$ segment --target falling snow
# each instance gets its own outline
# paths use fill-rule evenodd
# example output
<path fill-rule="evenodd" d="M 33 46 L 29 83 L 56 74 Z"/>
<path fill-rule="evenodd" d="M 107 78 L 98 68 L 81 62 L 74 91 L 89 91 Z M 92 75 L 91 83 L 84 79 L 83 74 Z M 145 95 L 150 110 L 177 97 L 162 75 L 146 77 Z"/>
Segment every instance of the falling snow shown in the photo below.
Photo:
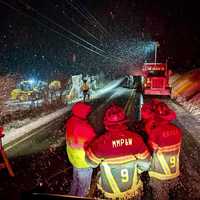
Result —
<path fill-rule="evenodd" d="M 199 6 L 194 2 L 185 2 L 179 3 L 167 1 L 160 2 L 119 0 L 103 0 L 99 1 L 85 0 L 62 0 L 24 1 L 0 0 L 0 83 L 0 125 L 4 125 L 6 135 L 2 144 L 7 144 L 12 141 L 28 134 L 34 130 L 47 125 L 61 116 L 70 109 L 71 104 L 80 99 L 66 101 L 66 97 L 72 87 L 72 75 L 99 76 L 101 80 L 97 91 L 92 93 L 92 100 L 96 103 L 106 93 L 114 92 L 110 97 L 104 100 L 95 113 L 101 115 L 99 110 L 113 98 L 118 98 L 128 91 L 124 88 L 116 89 L 122 81 L 124 76 L 135 70 L 140 70 L 144 62 L 154 62 L 155 50 L 155 42 L 159 42 L 157 57 L 159 62 L 168 62 L 168 66 L 174 73 L 170 80 L 172 88 L 172 101 L 167 101 L 172 108 L 176 110 L 178 117 L 176 123 L 182 127 L 184 134 L 183 153 L 181 159 L 181 169 L 183 173 L 181 177 L 183 192 L 180 196 L 185 196 L 189 199 L 199 197 L 199 165 L 200 119 L 200 101 L 199 68 L 200 64 L 199 51 L 200 47 L 199 20 Z M 65 194 L 69 189 L 72 170 L 66 157 L 64 146 L 65 140 L 63 127 L 51 132 L 52 137 L 41 140 L 39 147 L 29 148 L 35 150 L 25 157 L 18 157 L 12 161 L 15 168 L 18 169 L 15 184 L 10 180 L 6 181 L 2 179 L 4 184 L 0 186 L 0 193 L 6 188 L 13 186 L 16 190 L 19 184 L 22 191 L 39 190 L 47 192 L 59 192 Z M 41 80 L 49 83 L 54 80 L 61 80 L 62 86 L 59 92 L 47 88 L 43 92 L 43 97 L 22 102 L 11 99 L 11 93 L 21 81 L 30 79 Z M 15 154 L 21 148 L 16 145 Z M 94 124 L 99 127 L 99 119 Z M 46 145 L 47 149 L 39 149 Z M 194 78 L 189 77 L 194 72 Z M 45 133 L 50 130 L 45 129 Z M 22 164 L 26 172 L 22 169 Z"/>

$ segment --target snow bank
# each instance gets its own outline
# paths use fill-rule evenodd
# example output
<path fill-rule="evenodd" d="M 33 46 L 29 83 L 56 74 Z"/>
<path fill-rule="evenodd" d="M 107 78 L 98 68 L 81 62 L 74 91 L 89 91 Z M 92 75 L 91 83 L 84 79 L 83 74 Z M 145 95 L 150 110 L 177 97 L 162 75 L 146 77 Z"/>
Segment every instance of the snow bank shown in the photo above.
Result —
<path fill-rule="evenodd" d="M 174 74 L 170 79 L 170 84 L 172 88 L 172 91 L 171 98 L 175 100 L 185 108 L 185 109 L 198 118 L 200 118 L 200 69 L 196 69 L 189 72 L 182 74 L 183 75 L 178 74 Z"/>
<path fill-rule="evenodd" d="M 16 129 L 12 129 L 8 132 L 5 132 L 5 135 L 3 139 L 3 145 L 7 144 L 26 134 L 40 127 L 65 114 L 70 108 L 71 107 L 67 107 L 59 110 L 55 112 L 37 119 L 38 120 L 34 121 L 33 122 L 22 127 Z"/>
<path fill-rule="evenodd" d="M 5 76 L 0 76 L 0 99 L 4 101 L 9 99 L 10 98 L 10 94 L 12 90 L 16 88 L 16 83 L 20 81 L 19 80 L 22 78 L 18 75 L 11 75 L 9 74 Z"/>

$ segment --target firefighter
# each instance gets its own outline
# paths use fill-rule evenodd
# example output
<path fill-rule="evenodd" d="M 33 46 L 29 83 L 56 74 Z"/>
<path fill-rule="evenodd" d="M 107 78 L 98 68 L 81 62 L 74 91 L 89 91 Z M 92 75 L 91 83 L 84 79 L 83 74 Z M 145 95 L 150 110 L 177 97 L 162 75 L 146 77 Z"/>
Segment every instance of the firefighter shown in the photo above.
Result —
<path fill-rule="evenodd" d="M 160 102 L 158 99 L 154 98 L 149 102 L 145 103 L 144 103 L 141 109 L 141 117 L 143 121 L 144 119 L 144 121 L 148 119 L 153 117 L 155 113 L 154 114 L 156 107 Z"/>
<path fill-rule="evenodd" d="M 85 197 L 89 191 L 91 181 L 92 171 L 93 171 L 91 167 L 89 166 L 85 160 L 85 156 L 84 145 L 85 145 L 91 141 L 95 136 L 95 134 L 94 130 L 87 120 L 88 115 L 91 113 L 92 109 L 90 105 L 83 102 L 78 102 L 72 106 L 72 115 L 66 123 L 65 128 L 66 126 L 66 137 L 67 153 L 69 160 L 73 166 L 73 181 L 71 185 L 70 195 L 75 195 L 83 197 Z"/>
<path fill-rule="evenodd" d="M 105 128 L 106 130 L 104 134 L 94 140 L 87 146 L 86 151 L 86 159 L 90 165 L 94 168 L 100 165 L 100 171 L 99 178 L 97 186 L 99 190 L 103 193 L 106 198 L 118 199 L 129 198 L 137 198 L 141 197 L 143 189 L 143 184 L 140 178 L 139 174 L 143 172 L 148 170 L 150 165 L 150 154 L 141 137 L 134 132 L 128 130 L 126 123 L 127 119 L 124 112 L 122 108 L 114 104 L 113 104 L 105 111 L 104 122 Z"/>
<path fill-rule="evenodd" d="M 146 102 L 142 105 L 141 110 L 141 120 L 133 124 L 136 127 L 134 127 L 140 134 L 143 138 L 146 144 L 147 141 L 147 137 L 146 130 L 147 127 L 152 125 L 152 119 L 154 119 L 155 115 L 155 111 L 156 107 L 160 102 L 157 98 L 153 98 L 150 102 Z"/>
<path fill-rule="evenodd" d="M 180 173 L 179 168 L 179 157 L 181 145 L 182 137 L 181 130 L 177 127 L 168 121 L 158 117 L 155 121 L 152 118 L 151 128 L 147 129 L 148 139 L 148 145 L 151 150 L 152 154 L 152 161 L 151 166 L 149 171 L 150 181 L 150 185 L 152 188 L 154 199 L 159 199 L 164 200 L 168 199 L 168 194 L 170 189 L 174 188 L 178 183 L 178 177 Z"/>
<path fill-rule="evenodd" d="M 149 130 L 148 132 L 149 127 L 151 129 L 152 126 L 154 126 L 154 123 L 158 117 L 159 118 L 162 119 L 167 122 L 170 122 L 176 119 L 176 113 L 171 109 L 163 102 L 162 102 L 155 98 L 156 99 L 151 99 L 153 100 L 147 103 L 143 104 L 141 111 L 141 116 L 143 123 L 144 129 L 148 134 Z"/>
<path fill-rule="evenodd" d="M 88 86 L 87 81 L 85 78 L 83 81 L 83 85 L 81 86 L 81 90 L 83 93 L 83 99 L 85 103 L 86 97 L 87 95 L 88 100 L 90 98 L 89 89 L 89 84 Z"/>
<path fill-rule="evenodd" d="M 168 105 L 163 102 L 161 102 L 156 106 L 155 113 L 157 116 L 158 114 L 160 118 L 167 121 L 172 121 L 176 119 L 176 113 L 171 109 L 167 106 Z"/>
<path fill-rule="evenodd" d="M 141 117 L 144 121 L 150 118 L 154 118 L 155 116 L 155 115 L 160 117 L 165 120 L 170 121 L 176 119 L 176 113 L 171 109 L 163 102 L 155 98 L 151 100 L 151 101 L 144 104 L 143 105 L 141 109 Z"/>

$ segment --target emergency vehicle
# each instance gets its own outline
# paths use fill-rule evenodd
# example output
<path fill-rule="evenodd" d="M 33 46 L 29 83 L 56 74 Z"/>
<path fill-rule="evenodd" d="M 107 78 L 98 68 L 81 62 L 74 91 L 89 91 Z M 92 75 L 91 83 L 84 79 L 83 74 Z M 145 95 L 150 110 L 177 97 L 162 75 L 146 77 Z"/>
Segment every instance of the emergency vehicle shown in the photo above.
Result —
<path fill-rule="evenodd" d="M 171 90 L 169 86 L 169 71 L 166 63 L 144 63 L 142 70 L 143 78 L 143 94 L 146 95 L 163 95 L 167 96 L 171 94 L 170 93 Z"/>

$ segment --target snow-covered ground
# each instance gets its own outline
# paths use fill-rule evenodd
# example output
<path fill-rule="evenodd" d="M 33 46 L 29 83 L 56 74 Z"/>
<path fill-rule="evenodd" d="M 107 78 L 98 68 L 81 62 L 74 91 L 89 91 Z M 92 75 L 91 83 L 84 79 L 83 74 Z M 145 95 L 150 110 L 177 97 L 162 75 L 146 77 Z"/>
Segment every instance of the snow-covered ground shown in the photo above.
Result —
<path fill-rule="evenodd" d="M 5 129 L 5 136 L 3 139 L 3 145 L 10 143 L 19 138 L 26 135 L 32 131 L 46 124 L 47 124 L 63 115 L 69 111 L 70 111 L 72 104 L 78 101 L 82 100 L 82 98 L 78 98 L 80 99 L 75 99 L 70 102 L 66 107 L 58 110 L 54 112 L 44 116 L 33 119 L 25 119 L 22 121 L 20 121 L 14 122 L 20 124 L 20 127 L 16 127 L 14 123 L 12 126 L 14 127 L 10 128 L 10 124 L 4 127 Z M 112 81 L 103 88 L 98 90 L 99 91 L 94 92 L 92 96 L 91 95 L 91 100 L 97 98 L 99 98 L 112 90 L 118 86 L 124 80 L 122 79 L 118 79 L 120 80 Z M 23 140 L 27 139 L 33 135 L 28 135 L 27 137 L 23 138 Z M 10 148 L 11 147 L 6 147 L 6 150 Z"/>
<path fill-rule="evenodd" d="M 195 139 L 198 144 L 200 144 L 200 119 L 195 118 L 191 113 L 187 111 L 181 106 L 172 101 L 168 101 L 168 104 L 172 109 L 176 111 L 178 123 L 179 121 L 180 123 Z"/>
<path fill-rule="evenodd" d="M 172 88 L 171 94 L 171 98 L 175 100 L 177 102 L 195 117 L 198 119 L 200 118 L 200 83 L 199 79 L 200 75 L 200 68 L 198 68 L 182 74 L 178 74 L 176 73 L 171 76 L 169 81 L 170 85 Z"/>
<path fill-rule="evenodd" d="M 43 125 L 48 123 L 59 117 L 67 112 L 68 109 L 69 111 L 69 107 L 68 107 L 61 109 L 55 112 L 43 117 L 41 117 L 34 121 L 31 121 L 31 123 L 29 123 L 19 128 L 14 128 L 10 130 L 5 132 L 5 137 L 3 139 L 3 143 L 4 145 L 15 140 L 15 139 L 20 137 L 42 126 Z"/>

